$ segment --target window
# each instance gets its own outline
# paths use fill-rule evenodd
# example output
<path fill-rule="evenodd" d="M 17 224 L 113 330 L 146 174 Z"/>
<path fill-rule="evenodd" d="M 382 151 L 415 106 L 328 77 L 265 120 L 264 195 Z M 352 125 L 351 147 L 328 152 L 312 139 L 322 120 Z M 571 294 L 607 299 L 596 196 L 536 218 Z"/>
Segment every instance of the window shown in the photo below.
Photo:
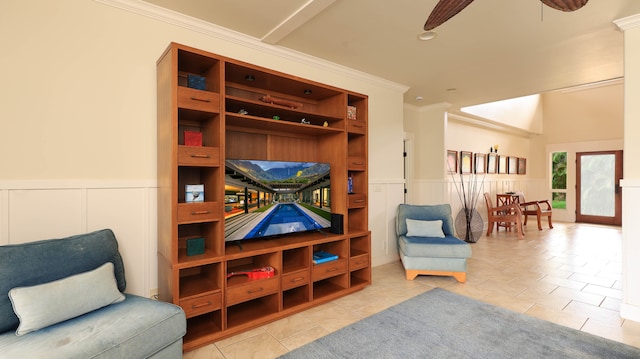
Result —
<path fill-rule="evenodd" d="M 567 176 L 567 152 L 554 152 L 552 155 L 552 203 L 552 207 L 556 209 L 566 209 Z"/>

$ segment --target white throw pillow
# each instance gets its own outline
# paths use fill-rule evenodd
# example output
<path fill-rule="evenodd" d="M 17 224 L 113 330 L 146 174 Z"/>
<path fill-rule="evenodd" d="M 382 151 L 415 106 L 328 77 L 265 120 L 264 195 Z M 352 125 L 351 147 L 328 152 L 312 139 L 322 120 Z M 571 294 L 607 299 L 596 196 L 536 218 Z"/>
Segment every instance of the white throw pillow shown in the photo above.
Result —
<path fill-rule="evenodd" d="M 444 238 L 445 236 L 442 229 L 443 220 L 426 221 L 420 220 L 406 219 L 407 232 L 406 236 L 421 237 L 433 237 Z"/>
<path fill-rule="evenodd" d="M 9 295 L 14 310 L 20 321 L 16 334 L 23 335 L 81 315 L 125 299 L 124 295 L 118 290 L 114 274 L 114 266 L 112 262 L 108 262 L 94 270 L 43 284 L 27 287 L 17 287 L 10 290 Z"/>

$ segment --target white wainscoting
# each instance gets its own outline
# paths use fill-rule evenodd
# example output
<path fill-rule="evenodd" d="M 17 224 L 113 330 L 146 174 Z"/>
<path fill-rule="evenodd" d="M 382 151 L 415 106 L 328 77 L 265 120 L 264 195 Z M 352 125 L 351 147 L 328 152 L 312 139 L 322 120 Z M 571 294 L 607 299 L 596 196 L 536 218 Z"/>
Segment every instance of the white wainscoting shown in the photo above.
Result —
<path fill-rule="evenodd" d="M 124 260 L 127 282 L 127 292 L 148 297 L 157 287 L 157 201 L 155 181 L 128 182 L 90 181 L 75 180 L 67 181 L 0 182 L 0 245 L 24 243 L 32 241 L 64 237 L 110 227 L 115 233 Z M 395 215 L 398 204 L 403 203 L 404 180 L 393 179 L 387 180 L 373 180 L 369 184 L 369 226 L 372 232 L 372 265 L 376 266 L 398 260 L 395 233 Z"/>
<path fill-rule="evenodd" d="M 368 193 L 369 227 L 372 233 L 371 243 L 372 249 L 372 266 L 377 266 L 399 260 L 398 256 L 395 224 L 396 212 L 399 204 L 403 203 L 404 199 L 404 180 L 386 180 L 370 180 Z"/>
<path fill-rule="evenodd" d="M 634 224 L 640 216 L 640 209 L 636 206 L 640 201 L 640 179 L 624 179 L 621 181 L 622 191 L 622 203 L 623 207 L 622 212 L 623 233 L 622 250 L 622 270 L 623 276 L 622 280 L 623 296 L 620 308 L 620 314 L 624 318 L 640 322 L 640 281 L 637 279 L 640 272 L 640 260 L 638 260 L 640 251 L 640 232 L 636 229 Z"/>
<path fill-rule="evenodd" d="M 509 192 L 523 192 L 528 199 L 550 199 L 546 187 L 544 180 L 535 180 L 515 177 L 511 178 L 502 178 L 496 179 L 489 176 L 482 177 L 478 174 L 475 186 L 477 196 L 476 208 L 483 218 L 485 230 L 487 227 L 487 215 L 485 202 L 483 194 L 486 192 L 490 193 L 494 206 L 496 205 L 495 200 L 495 194 Z M 453 218 L 463 207 L 460 197 L 461 195 L 460 176 L 456 175 L 454 179 L 450 178 L 443 180 L 413 180 L 414 188 L 409 189 L 409 196 L 408 203 L 421 205 L 449 203 L 452 208 Z M 469 176 L 464 175 L 463 179 L 465 183 L 465 192 L 469 193 Z M 562 218 L 557 218 L 554 210 L 554 219 L 563 220 Z M 472 182 L 470 186 L 474 186 Z"/>
<path fill-rule="evenodd" d="M 64 237 L 110 227 L 115 233 L 124 262 L 127 284 L 126 292 L 148 297 L 157 287 L 157 266 L 156 185 L 155 181 L 126 182 L 118 181 L 46 181 L 0 182 L 0 245 L 25 243 L 32 241 Z"/>

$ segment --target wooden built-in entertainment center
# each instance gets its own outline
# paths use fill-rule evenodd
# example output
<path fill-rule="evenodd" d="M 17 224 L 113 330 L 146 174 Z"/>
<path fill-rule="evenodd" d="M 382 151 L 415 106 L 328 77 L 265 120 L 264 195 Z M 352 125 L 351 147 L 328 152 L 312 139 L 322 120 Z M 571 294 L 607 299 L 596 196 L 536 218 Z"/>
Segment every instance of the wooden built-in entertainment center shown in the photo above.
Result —
<path fill-rule="evenodd" d="M 367 194 L 368 189 L 367 96 L 289 75 L 172 42 L 157 62 L 158 124 L 158 272 L 159 299 L 180 305 L 187 315 L 187 331 L 183 349 L 187 351 L 362 289 L 371 283 L 371 243 L 368 225 Z M 225 158 L 263 160 L 327 162 L 331 167 L 330 212 L 343 215 L 343 231 L 298 233 L 267 240 L 241 242 L 241 246 L 224 240 Z M 227 277 L 229 273 L 265 267 L 273 267 L 275 275 L 271 278 L 253 279 L 243 275 Z M 185 185 L 204 184 L 204 202 L 185 202 Z M 337 260 L 321 264 L 313 264 L 312 255 L 318 249 L 339 255 Z M 199 254 L 187 253 L 187 239 L 204 238 L 204 247 Z M 184 145 L 184 131 L 202 133 L 201 146 Z M 348 190 L 348 181 L 352 182 L 352 191 Z"/>

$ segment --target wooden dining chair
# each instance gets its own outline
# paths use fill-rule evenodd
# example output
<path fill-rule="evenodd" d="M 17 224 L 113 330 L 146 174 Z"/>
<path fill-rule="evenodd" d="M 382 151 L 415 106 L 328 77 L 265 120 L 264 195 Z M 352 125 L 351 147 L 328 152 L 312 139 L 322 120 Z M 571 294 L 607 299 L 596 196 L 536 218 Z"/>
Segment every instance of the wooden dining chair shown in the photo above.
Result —
<path fill-rule="evenodd" d="M 528 215 L 536 216 L 537 220 L 538 229 L 542 231 L 541 218 L 546 216 L 548 219 L 549 228 L 553 229 L 552 220 L 552 206 L 549 200 L 534 201 L 528 202 L 524 202 L 524 200 L 519 204 L 521 211 L 524 216 L 524 225 L 528 224 L 527 223 Z"/>
<path fill-rule="evenodd" d="M 504 223 L 508 229 L 515 226 L 519 239 L 524 239 L 524 231 L 522 223 L 522 213 L 519 205 L 515 203 L 508 205 L 494 207 L 489 193 L 484 193 L 488 216 L 488 223 L 487 236 L 490 236 L 493 231 L 494 226 L 497 226 Z"/>

